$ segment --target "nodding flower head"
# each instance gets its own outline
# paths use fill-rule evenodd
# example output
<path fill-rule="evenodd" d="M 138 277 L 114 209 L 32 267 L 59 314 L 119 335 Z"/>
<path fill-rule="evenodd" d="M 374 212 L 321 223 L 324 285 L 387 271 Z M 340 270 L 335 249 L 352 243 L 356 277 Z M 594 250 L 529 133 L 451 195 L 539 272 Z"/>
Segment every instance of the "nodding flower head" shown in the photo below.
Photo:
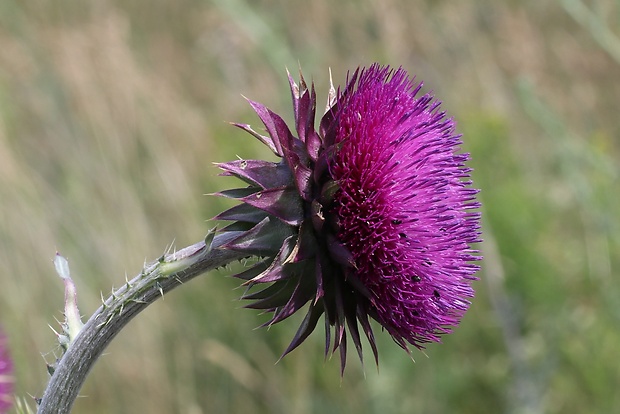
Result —
<path fill-rule="evenodd" d="M 7 413 L 13 404 L 14 381 L 13 374 L 13 363 L 8 351 L 6 340 L 6 338 L 0 329 L 0 413 Z"/>
<path fill-rule="evenodd" d="M 308 338 L 323 314 L 326 334 L 325 353 L 340 351 L 342 373 L 346 360 L 347 332 L 362 360 L 361 330 L 367 338 L 377 362 L 377 350 L 370 319 L 379 323 L 401 347 L 408 351 L 408 344 L 422 349 L 427 342 L 440 342 L 440 336 L 458 324 L 474 294 L 471 284 L 479 267 L 471 262 L 481 259 L 471 245 L 479 242 L 480 228 L 476 192 L 469 181 L 468 154 L 459 152 L 460 136 L 455 134 L 454 121 L 440 110 L 440 103 L 429 94 L 418 96 L 422 85 L 414 83 L 405 70 L 374 65 L 354 71 L 343 90 L 330 89 L 326 111 L 315 128 L 316 97 L 314 86 L 308 87 L 302 76 L 299 85 L 289 76 L 296 129 L 292 132 L 281 117 L 257 102 L 248 101 L 266 128 L 266 136 L 243 124 L 233 124 L 252 135 L 270 148 L 281 161 L 241 160 L 218 164 L 224 175 L 236 176 L 246 183 L 245 187 L 221 192 L 217 195 L 236 199 L 242 203 L 215 217 L 234 222 L 223 229 L 232 238 L 224 247 L 260 257 L 255 264 L 238 275 L 248 287 L 263 286 L 260 290 L 251 289 L 242 297 L 252 302 L 246 307 L 264 310 L 273 315 L 265 325 L 279 323 L 307 305 L 306 315 L 284 356 Z"/>

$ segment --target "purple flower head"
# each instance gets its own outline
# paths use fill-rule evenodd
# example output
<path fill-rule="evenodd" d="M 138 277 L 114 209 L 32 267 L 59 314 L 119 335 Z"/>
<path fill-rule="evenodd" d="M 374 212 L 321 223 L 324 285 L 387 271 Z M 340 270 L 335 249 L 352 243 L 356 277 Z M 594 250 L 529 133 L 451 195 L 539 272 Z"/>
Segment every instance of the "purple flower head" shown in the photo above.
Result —
<path fill-rule="evenodd" d="M 13 404 L 14 383 L 13 372 L 13 363 L 10 357 L 7 346 L 5 336 L 0 329 L 0 414 L 7 413 Z"/>
<path fill-rule="evenodd" d="M 295 134 L 281 118 L 259 103 L 249 102 L 266 127 L 267 135 L 261 135 L 247 125 L 235 124 L 263 142 L 282 160 L 277 163 L 254 160 L 241 160 L 219 164 L 225 175 L 233 175 L 246 182 L 248 187 L 218 193 L 243 202 L 215 218 L 235 222 L 223 229 L 232 238 L 225 247 L 261 257 L 254 266 L 238 275 L 248 286 L 267 285 L 262 290 L 249 292 L 242 298 L 254 301 L 247 307 L 262 309 L 274 315 L 266 325 L 278 323 L 308 304 L 307 314 L 285 354 L 297 347 L 315 328 L 321 316 L 325 313 L 326 353 L 340 349 L 342 372 L 345 366 L 347 331 L 362 360 L 361 327 L 371 346 L 376 362 L 377 352 L 370 319 L 375 319 L 405 351 L 409 344 L 419 348 L 429 341 L 439 342 L 441 334 L 456 326 L 469 305 L 468 298 L 474 294 L 471 284 L 478 267 L 471 262 L 480 259 L 470 245 L 479 241 L 479 216 L 475 190 L 469 181 L 468 154 L 458 153 L 459 136 L 454 134 L 454 122 L 438 109 L 441 104 L 428 95 L 417 97 L 422 84 L 415 85 L 404 70 L 375 65 L 353 73 L 343 90 L 330 92 L 327 110 L 315 130 L 316 97 L 313 84 L 309 90 L 302 76 L 298 86 L 289 75 L 295 119 Z"/>

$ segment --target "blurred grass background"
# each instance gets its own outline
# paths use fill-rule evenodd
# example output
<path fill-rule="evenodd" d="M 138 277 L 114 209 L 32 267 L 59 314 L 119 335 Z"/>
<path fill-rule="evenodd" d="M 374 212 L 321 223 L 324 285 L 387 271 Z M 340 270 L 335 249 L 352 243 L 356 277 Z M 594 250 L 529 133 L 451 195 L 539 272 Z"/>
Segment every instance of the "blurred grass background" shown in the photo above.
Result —
<path fill-rule="evenodd" d="M 229 187 L 233 181 L 219 177 L 212 163 L 240 157 L 271 157 L 263 147 L 226 123 L 233 120 L 261 127 L 241 94 L 261 102 L 292 120 L 285 66 L 294 72 L 299 64 L 316 83 L 321 108 L 327 94 L 329 66 L 337 84 L 343 84 L 347 70 L 376 61 L 408 69 L 444 102 L 444 108 L 458 120 L 484 206 L 484 261 L 473 306 L 456 332 L 423 353 L 414 352 L 415 364 L 384 334 L 379 333 L 380 371 L 368 358 L 363 369 L 352 352 L 345 378 L 339 379 L 337 358 L 324 362 L 321 330 L 296 351 L 275 365 L 298 326 L 294 320 L 266 330 L 252 330 L 266 319 L 253 311 L 239 309 L 237 284 L 224 270 L 203 276 L 166 296 L 129 325 L 96 365 L 75 407 L 75 413 L 448 413 L 608 413 L 620 411 L 620 281 L 620 182 L 620 1 L 614 0 L 503 1 L 297 1 L 275 0 L 79 1 L 1 0 L 0 9 L 0 322 L 7 333 L 17 366 L 17 395 L 41 395 L 48 378 L 44 363 L 58 353 L 50 326 L 62 318 L 63 290 L 51 261 L 57 249 L 68 257 L 86 317 L 99 306 L 100 296 L 139 271 L 144 261 L 156 258 L 172 243 L 179 248 L 200 240 L 212 225 L 206 221 L 226 205 L 203 194 Z"/>

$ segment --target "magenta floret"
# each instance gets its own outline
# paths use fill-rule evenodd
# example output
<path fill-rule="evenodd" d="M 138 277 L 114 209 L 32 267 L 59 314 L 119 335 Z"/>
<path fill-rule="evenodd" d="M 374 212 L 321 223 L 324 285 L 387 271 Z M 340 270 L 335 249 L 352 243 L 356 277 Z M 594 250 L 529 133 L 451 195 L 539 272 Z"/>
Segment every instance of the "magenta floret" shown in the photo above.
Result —
<path fill-rule="evenodd" d="M 302 77 L 298 86 L 289 75 L 296 126 L 293 133 L 281 117 L 257 102 L 249 102 L 265 126 L 267 135 L 262 135 L 244 124 L 234 124 L 265 144 L 281 159 L 279 163 L 253 160 L 239 160 L 218 165 L 225 175 L 236 176 L 249 186 L 218 193 L 243 203 L 220 214 L 215 218 L 235 222 L 221 230 L 232 236 L 225 247 L 261 257 L 254 266 L 237 275 L 248 287 L 263 286 L 262 290 L 248 292 L 243 298 L 252 301 L 248 306 L 271 313 L 272 317 L 265 325 L 278 323 L 307 306 L 306 317 L 284 354 L 293 350 L 305 340 L 315 328 L 321 316 L 325 314 L 326 352 L 340 350 L 342 371 L 345 367 L 347 336 L 351 338 L 361 359 L 362 348 L 359 327 L 366 336 L 377 361 L 377 348 L 369 319 L 375 319 L 406 351 L 409 344 L 421 348 L 458 324 L 474 293 L 471 283 L 478 268 L 473 262 L 479 259 L 471 244 L 479 242 L 479 205 L 465 163 L 470 155 L 459 152 L 460 136 L 455 134 L 454 122 L 439 110 L 440 104 L 429 94 L 418 96 L 422 85 L 414 84 L 405 71 L 375 65 L 355 72 L 342 90 L 330 95 L 328 108 L 315 130 L 316 98 L 313 86 L 309 89 Z"/>

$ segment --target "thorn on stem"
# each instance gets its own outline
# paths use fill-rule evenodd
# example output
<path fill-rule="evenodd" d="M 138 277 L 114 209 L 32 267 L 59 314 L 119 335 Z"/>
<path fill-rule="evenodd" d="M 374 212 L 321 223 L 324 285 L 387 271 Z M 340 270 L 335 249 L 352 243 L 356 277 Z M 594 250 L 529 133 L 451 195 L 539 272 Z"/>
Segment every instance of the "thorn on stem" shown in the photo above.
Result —
<path fill-rule="evenodd" d="M 156 282 L 156 287 L 159 291 L 162 298 L 163 300 L 164 296 L 164 293 L 160 283 L 158 282 Z"/>

